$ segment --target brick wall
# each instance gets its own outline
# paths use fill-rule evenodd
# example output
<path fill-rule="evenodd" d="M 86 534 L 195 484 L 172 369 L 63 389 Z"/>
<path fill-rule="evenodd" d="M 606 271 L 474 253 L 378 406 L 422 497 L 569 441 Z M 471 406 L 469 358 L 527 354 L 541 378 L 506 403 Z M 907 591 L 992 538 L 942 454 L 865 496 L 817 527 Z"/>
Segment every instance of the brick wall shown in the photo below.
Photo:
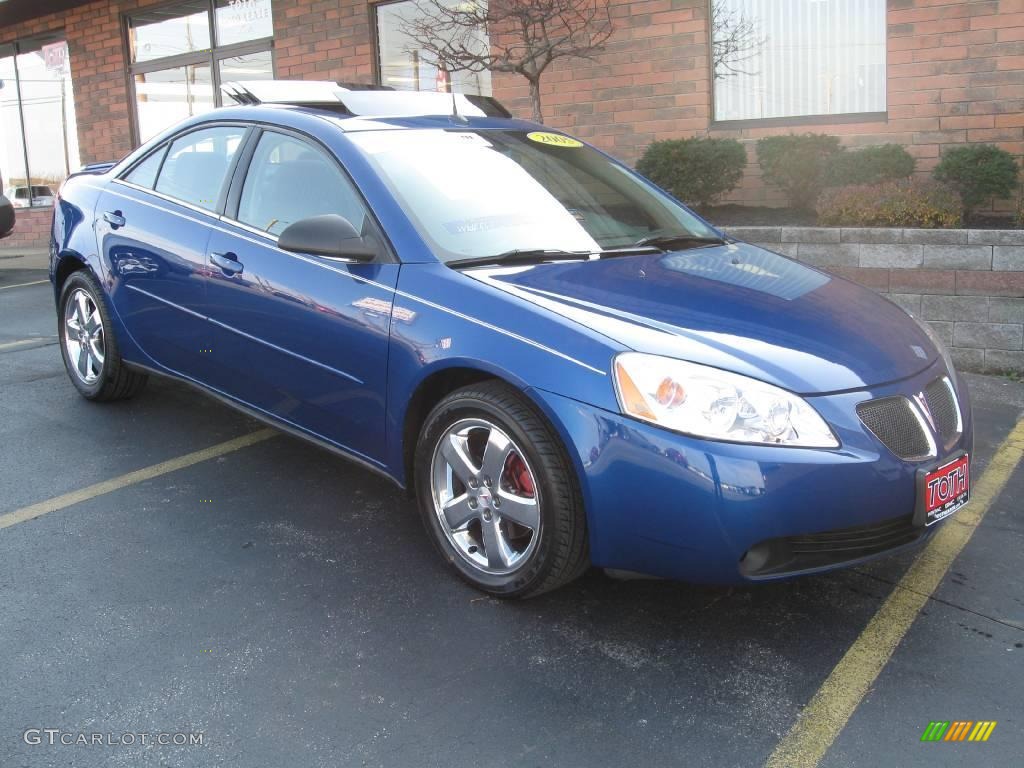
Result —
<path fill-rule="evenodd" d="M 1024 230 L 938 230 L 865 228 L 733 227 L 728 231 L 741 239 L 822 268 L 876 290 L 928 322 L 947 343 L 958 365 L 969 370 L 1024 371 Z"/>
<path fill-rule="evenodd" d="M 592 60 L 557 60 L 541 80 L 545 122 L 579 136 L 632 164 L 651 141 L 707 133 L 711 115 L 708 40 L 708 0 L 644 0 L 640 2 L 612 1 L 612 14 L 616 29 L 605 50 Z M 495 75 L 492 81 L 495 95 L 518 116 L 529 117 L 532 113 L 525 81 L 516 75 Z"/>
<path fill-rule="evenodd" d="M 370 25 L 371 14 L 366 0 L 273 0 L 276 76 L 283 79 L 312 79 L 370 83 L 374 81 L 374 54 Z"/>
<path fill-rule="evenodd" d="M 52 208 L 35 208 L 31 209 L 15 209 L 16 218 L 14 230 L 6 237 L 0 240 L 0 250 L 21 250 L 41 248 L 47 247 L 52 216 Z"/>
<path fill-rule="evenodd" d="M 562 60 L 551 67 L 541 85 L 547 123 L 578 135 L 632 163 L 650 142 L 659 139 L 699 135 L 736 137 L 746 144 L 751 161 L 731 201 L 752 204 L 779 204 L 782 197 L 762 183 L 753 153 L 757 137 L 810 130 L 839 135 L 850 147 L 897 141 L 917 157 L 921 175 L 931 172 L 943 148 L 967 142 L 993 142 L 1024 160 L 1024 0 L 888 0 L 888 120 L 873 122 L 724 130 L 713 127 L 708 49 L 708 0 L 611 0 L 616 30 L 605 51 L 590 60 Z M 121 39 L 120 14 L 163 0 L 97 0 L 65 13 L 52 13 L 0 30 L 0 43 L 62 28 L 68 41 L 82 162 L 116 159 L 132 149 L 126 69 Z M 274 0 L 275 60 L 278 77 L 372 82 L 376 74 L 370 6 L 365 0 Z M 531 115 L 525 80 L 513 75 L 494 76 L 495 95 L 520 116 Z M 996 207 L 1007 210 L 1010 203 L 1002 200 Z"/>

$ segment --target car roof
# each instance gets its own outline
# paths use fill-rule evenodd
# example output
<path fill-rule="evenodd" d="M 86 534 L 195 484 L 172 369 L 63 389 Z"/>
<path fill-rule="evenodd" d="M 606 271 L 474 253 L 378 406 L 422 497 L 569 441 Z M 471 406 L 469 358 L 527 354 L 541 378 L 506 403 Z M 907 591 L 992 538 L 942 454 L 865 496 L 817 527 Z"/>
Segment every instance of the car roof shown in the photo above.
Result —
<path fill-rule="evenodd" d="M 458 94 L 385 90 L 378 86 L 346 86 L 333 83 L 321 83 L 330 93 L 318 92 L 309 86 L 319 83 L 305 81 L 258 81 L 265 85 L 289 85 L 291 101 L 262 101 L 256 97 L 244 98 L 245 104 L 220 107 L 189 118 L 154 136 L 116 163 L 111 163 L 106 172 L 119 173 L 171 137 L 207 124 L 238 122 L 276 126 L 322 136 L 324 129 L 347 133 L 359 131 L 417 129 L 505 130 L 525 131 L 551 130 L 535 122 L 502 116 L 510 113 L 491 97 L 475 97 Z M 225 92 L 233 96 L 227 88 L 250 84 L 225 83 Z M 449 110 L 454 98 L 455 112 Z M 347 106 L 338 96 L 349 101 Z"/>

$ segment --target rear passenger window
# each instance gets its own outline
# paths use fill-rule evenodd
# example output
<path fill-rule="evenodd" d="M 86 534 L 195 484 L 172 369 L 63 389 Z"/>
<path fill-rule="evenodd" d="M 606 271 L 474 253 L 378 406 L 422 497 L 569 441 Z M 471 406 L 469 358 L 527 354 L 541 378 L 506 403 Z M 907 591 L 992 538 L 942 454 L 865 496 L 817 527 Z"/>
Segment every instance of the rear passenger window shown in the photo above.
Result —
<path fill-rule="evenodd" d="M 125 181 L 147 189 L 152 189 L 156 182 L 156 177 L 167 150 L 166 145 L 151 154 L 128 173 L 124 178 Z"/>
<path fill-rule="evenodd" d="M 313 216 L 334 213 L 347 218 L 357 231 L 366 234 L 369 228 L 366 209 L 351 183 L 332 159 L 311 144 L 284 134 L 267 131 L 260 138 L 249 167 L 240 198 L 237 220 L 275 236 L 296 221 Z"/>
<path fill-rule="evenodd" d="M 192 132 L 175 140 L 170 146 L 156 182 L 156 191 L 190 204 L 210 210 L 215 209 L 232 158 L 240 144 L 246 129 L 241 126 L 221 126 Z"/>

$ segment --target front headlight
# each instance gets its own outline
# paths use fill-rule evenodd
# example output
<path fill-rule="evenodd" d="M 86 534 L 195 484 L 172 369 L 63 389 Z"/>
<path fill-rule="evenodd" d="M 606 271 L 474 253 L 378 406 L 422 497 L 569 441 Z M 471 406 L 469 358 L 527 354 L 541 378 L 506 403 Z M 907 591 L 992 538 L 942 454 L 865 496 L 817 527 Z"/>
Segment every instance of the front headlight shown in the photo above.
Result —
<path fill-rule="evenodd" d="M 780 388 L 740 375 L 693 363 L 647 354 L 630 352 L 617 355 L 613 366 L 617 395 L 624 414 L 676 431 L 704 438 L 749 443 L 826 448 L 837 448 L 840 444 L 829 427 L 813 408 L 801 398 Z"/>

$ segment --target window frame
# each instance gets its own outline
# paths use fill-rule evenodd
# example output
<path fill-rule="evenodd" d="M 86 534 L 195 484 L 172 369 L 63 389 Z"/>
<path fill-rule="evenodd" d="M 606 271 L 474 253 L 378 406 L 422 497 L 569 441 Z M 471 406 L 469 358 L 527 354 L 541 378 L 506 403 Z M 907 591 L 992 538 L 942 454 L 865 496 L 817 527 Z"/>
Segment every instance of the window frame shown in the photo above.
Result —
<path fill-rule="evenodd" d="M 280 133 L 310 144 L 338 168 L 345 179 L 350 183 L 358 198 L 365 208 L 382 246 L 381 253 L 368 264 L 383 264 L 400 263 L 394 244 L 376 212 L 349 171 L 324 142 L 311 135 L 289 127 L 258 121 L 230 120 L 211 120 L 189 125 L 164 138 L 141 153 L 117 173 L 113 182 L 202 214 L 262 238 L 266 245 L 288 255 L 295 255 L 277 248 L 277 237 L 237 220 L 237 211 L 245 178 L 260 137 L 267 131 Z M 157 191 L 128 181 L 126 177 L 156 152 L 166 151 L 171 143 L 189 133 L 208 128 L 221 126 L 242 127 L 247 130 L 230 164 L 215 211 L 199 207 Z M 324 257 L 312 257 L 335 263 L 350 263 Z M 162 159 L 156 180 L 164 167 Z"/>
<path fill-rule="evenodd" d="M 26 182 L 24 186 L 29 189 L 27 210 L 41 210 L 52 209 L 54 204 L 44 205 L 35 205 L 32 200 L 37 196 L 31 193 L 34 186 L 41 186 L 32 183 L 32 172 L 29 161 L 29 154 L 21 73 L 18 62 L 18 57 L 39 50 L 48 43 L 63 42 L 68 46 L 68 38 L 64 29 L 60 28 L 10 40 L 0 44 L 0 55 L 6 56 L 8 51 L 12 61 L 14 74 L 15 98 L 17 106 L 21 145 L 21 156 Z M 80 169 L 72 168 L 68 148 L 65 142 L 64 152 L 65 166 L 68 176 Z M 4 194 L 5 188 L 14 188 L 9 177 L 0 181 L 3 185 L 0 189 L 0 194 Z M 77 114 L 75 114 L 75 123 L 74 128 L 77 134 Z M 79 147 L 78 167 L 82 165 Z M 65 116 L 64 132 L 67 131 L 67 117 Z M 70 49 L 66 60 L 70 61 Z M 47 184 L 52 190 L 54 185 Z"/>
<path fill-rule="evenodd" d="M 837 124 L 888 122 L 888 111 L 858 112 L 783 116 L 764 118 L 747 118 L 724 120 L 716 120 L 717 79 L 714 72 L 713 31 L 710 21 L 712 17 L 712 4 L 716 0 L 707 0 L 706 11 L 706 35 L 708 74 L 710 79 L 709 96 L 709 130 L 740 130 L 747 128 L 793 127 Z M 889 38 L 887 30 L 885 37 L 886 68 L 884 82 L 886 94 L 886 106 L 888 106 L 888 66 Z"/>
<path fill-rule="evenodd" d="M 375 211 L 346 167 L 325 144 L 314 137 L 303 132 L 283 126 L 263 123 L 253 123 L 250 136 L 237 154 L 237 160 L 232 170 L 232 178 L 226 194 L 224 209 L 220 216 L 222 221 L 265 239 L 268 245 L 280 251 L 277 245 L 278 237 L 238 220 L 237 216 L 243 187 L 254 155 L 260 139 L 264 133 L 270 132 L 281 134 L 310 145 L 336 167 L 344 179 L 350 184 L 358 199 L 365 209 L 382 247 L 381 252 L 368 264 L 399 263 L 395 248 Z M 335 263 L 340 261 L 326 257 L 312 256 L 316 258 Z M 296 255 L 286 251 L 281 251 L 290 255 Z"/>
<path fill-rule="evenodd" d="M 150 194 L 160 199 L 218 219 L 222 219 L 230 189 L 241 157 L 248 149 L 256 130 L 256 126 L 250 122 L 235 120 L 213 120 L 196 125 L 190 125 L 160 141 L 134 160 L 117 174 L 113 182 L 144 193 Z M 213 208 L 204 208 L 154 189 L 163 170 L 170 145 L 191 133 L 218 127 L 234 127 L 243 129 L 243 135 L 239 145 L 230 162 L 218 194 L 217 205 Z M 130 181 L 126 178 L 140 165 L 157 152 L 165 152 L 156 175 L 153 188 L 145 187 Z"/>
<path fill-rule="evenodd" d="M 169 10 L 182 5 L 182 0 L 170 0 L 166 2 L 120 13 L 122 55 L 126 63 L 125 72 L 127 91 L 131 107 L 129 114 L 131 137 L 134 148 L 142 144 L 139 129 L 137 93 L 135 75 L 194 65 L 208 65 L 210 69 L 214 108 L 223 106 L 220 72 L 220 61 L 234 57 L 266 52 L 271 54 L 271 75 L 276 77 L 277 64 L 274 52 L 274 35 L 222 46 L 218 44 L 215 14 L 215 0 L 204 0 L 210 33 L 210 48 L 152 59 L 142 62 L 133 62 L 131 55 L 131 19 L 140 12 L 165 9 Z"/>

